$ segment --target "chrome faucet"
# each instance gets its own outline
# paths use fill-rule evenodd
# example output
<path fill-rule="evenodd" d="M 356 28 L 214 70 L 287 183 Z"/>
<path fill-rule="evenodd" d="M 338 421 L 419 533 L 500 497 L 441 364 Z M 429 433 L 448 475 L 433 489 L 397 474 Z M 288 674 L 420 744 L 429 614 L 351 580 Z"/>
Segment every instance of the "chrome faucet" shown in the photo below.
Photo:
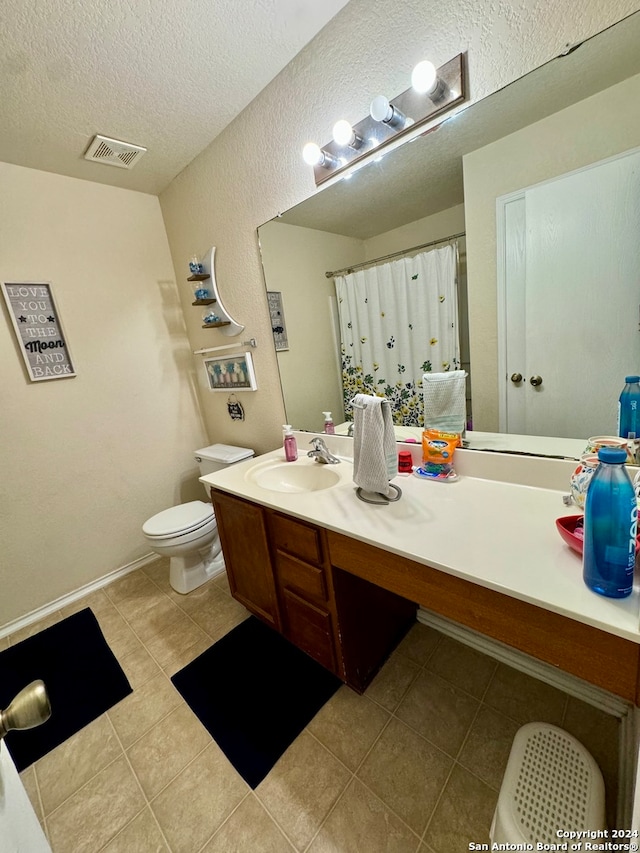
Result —
<path fill-rule="evenodd" d="M 347 435 L 349 437 L 353 437 L 354 433 L 354 422 L 352 421 L 348 424 Z"/>
<path fill-rule="evenodd" d="M 310 442 L 314 449 L 307 453 L 308 457 L 315 458 L 316 461 L 322 464 L 339 464 L 341 460 L 332 454 L 328 449 L 324 441 L 321 437 L 315 437 Z"/>

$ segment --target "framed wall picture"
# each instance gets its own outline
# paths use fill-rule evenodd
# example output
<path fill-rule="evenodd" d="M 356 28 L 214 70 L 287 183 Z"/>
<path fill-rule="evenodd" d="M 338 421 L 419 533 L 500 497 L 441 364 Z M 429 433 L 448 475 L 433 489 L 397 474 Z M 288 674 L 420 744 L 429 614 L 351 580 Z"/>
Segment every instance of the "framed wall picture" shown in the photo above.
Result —
<path fill-rule="evenodd" d="M 234 392 L 243 391 L 257 391 L 257 385 L 250 351 L 243 353 L 207 358 L 203 359 L 209 390 L 214 391 Z"/>
<path fill-rule="evenodd" d="M 4 282 L 0 285 L 29 378 L 32 382 L 72 377 L 76 375 L 66 339 L 55 303 L 50 282 Z"/>
<path fill-rule="evenodd" d="M 283 351 L 289 349 L 288 340 L 282 302 L 282 292 L 268 291 L 267 294 L 272 329 L 276 351 Z"/>

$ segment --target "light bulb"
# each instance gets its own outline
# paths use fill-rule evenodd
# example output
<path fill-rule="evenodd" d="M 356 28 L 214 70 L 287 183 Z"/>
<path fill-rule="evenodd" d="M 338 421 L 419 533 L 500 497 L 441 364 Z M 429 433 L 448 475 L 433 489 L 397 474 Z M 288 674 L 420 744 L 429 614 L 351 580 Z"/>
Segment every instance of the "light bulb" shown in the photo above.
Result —
<path fill-rule="evenodd" d="M 308 142 L 303 149 L 303 159 L 305 163 L 312 166 L 319 165 L 323 160 L 323 155 L 319 146 L 313 142 Z"/>
<path fill-rule="evenodd" d="M 370 114 L 373 120 L 380 122 L 389 122 L 393 117 L 393 109 L 388 99 L 383 95 L 375 97 L 371 102 L 370 107 Z"/>
<path fill-rule="evenodd" d="M 402 128 L 407 126 L 409 120 L 403 113 L 390 103 L 386 96 L 380 95 L 373 99 L 370 105 L 370 115 L 373 120 L 384 123 L 394 128 Z"/>
<path fill-rule="evenodd" d="M 351 146 L 355 140 L 356 136 L 351 124 L 347 121 L 343 119 L 338 121 L 334 124 L 332 133 L 333 139 L 337 144 L 344 146 Z"/>
<path fill-rule="evenodd" d="M 411 77 L 411 85 L 417 92 L 422 93 L 429 94 L 434 91 L 437 85 L 437 74 L 434 64 L 427 60 L 419 62 L 414 68 Z"/>

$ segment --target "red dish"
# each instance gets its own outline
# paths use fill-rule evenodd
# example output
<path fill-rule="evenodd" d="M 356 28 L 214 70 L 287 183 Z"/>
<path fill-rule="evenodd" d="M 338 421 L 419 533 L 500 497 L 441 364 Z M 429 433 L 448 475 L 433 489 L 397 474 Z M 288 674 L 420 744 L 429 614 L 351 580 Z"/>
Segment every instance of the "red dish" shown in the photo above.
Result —
<path fill-rule="evenodd" d="M 583 552 L 583 536 L 575 533 L 578 520 L 581 528 L 583 524 L 584 516 L 581 514 L 563 517 L 556 519 L 556 526 L 563 540 L 575 551 L 581 555 Z M 636 553 L 640 552 L 640 532 L 636 539 Z"/>
<path fill-rule="evenodd" d="M 578 520 L 581 528 L 584 517 L 581 513 L 580 515 L 575 515 L 563 517 L 556 519 L 556 526 L 563 540 L 575 551 L 581 555 L 583 552 L 583 539 L 582 535 L 576 535 L 575 531 Z"/>

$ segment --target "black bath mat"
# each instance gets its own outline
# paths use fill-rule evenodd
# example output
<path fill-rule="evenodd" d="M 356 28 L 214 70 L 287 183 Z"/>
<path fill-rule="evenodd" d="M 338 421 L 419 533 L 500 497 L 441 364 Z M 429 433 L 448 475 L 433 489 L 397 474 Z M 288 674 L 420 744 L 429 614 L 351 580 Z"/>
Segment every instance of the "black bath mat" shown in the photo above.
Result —
<path fill-rule="evenodd" d="M 5 709 L 19 691 L 33 680 L 41 679 L 46 687 L 52 710 L 51 716 L 47 722 L 33 729 L 9 732 L 5 740 L 17 769 L 21 771 L 74 734 L 132 692 L 129 682 L 109 647 L 91 610 L 87 608 L 28 638 L 0 653 L 0 709 Z"/>
<path fill-rule="evenodd" d="M 251 616 L 171 678 L 173 683 L 240 775 L 253 789 L 262 781 L 280 757 L 342 683 L 339 679 L 273 630 Z"/>

